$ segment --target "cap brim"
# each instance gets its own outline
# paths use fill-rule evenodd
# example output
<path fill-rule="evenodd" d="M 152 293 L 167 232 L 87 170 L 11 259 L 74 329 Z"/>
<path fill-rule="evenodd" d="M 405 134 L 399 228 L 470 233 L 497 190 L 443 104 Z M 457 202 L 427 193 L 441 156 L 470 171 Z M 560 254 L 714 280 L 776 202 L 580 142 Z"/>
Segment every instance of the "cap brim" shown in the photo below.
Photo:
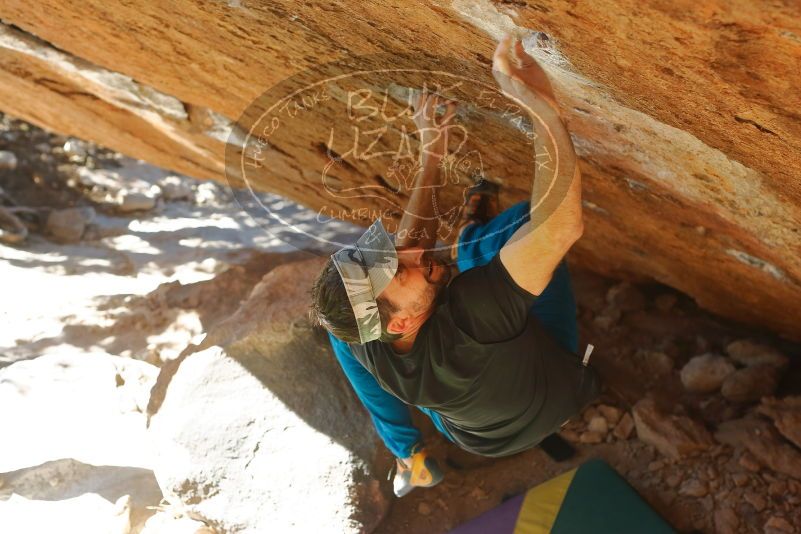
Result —
<path fill-rule="evenodd" d="M 392 239 L 383 226 L 380 219 L 377 219 L 356 242 L 356 246 L 362 252 L 372 287 L 376 297 L 384 291 L 397 272 L 398 262 L 397 252 Z"/>

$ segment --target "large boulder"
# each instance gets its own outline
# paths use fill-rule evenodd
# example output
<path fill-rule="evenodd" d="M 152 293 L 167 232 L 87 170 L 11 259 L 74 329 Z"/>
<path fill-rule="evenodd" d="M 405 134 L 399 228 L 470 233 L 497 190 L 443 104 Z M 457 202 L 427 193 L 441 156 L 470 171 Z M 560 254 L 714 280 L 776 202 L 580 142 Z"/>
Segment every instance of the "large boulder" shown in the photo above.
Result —
<path fill-rule="evenodd" d="M 211 330 L 201 346 L 188 351 L 175 361 L 166 363 L 151 397 L 151 431 L 158 457 L 154 471 L 167 500 L 225 533 L 250 533 L 299 531 L 364 532 L 373 530 L 387 510 L 386 487 L 381 487 L 375 465 L 377 439 L 367 414 L 354 395 L 330 349 L 326 336 L 312 329 L 307 319 L 310 286 L 323 264 L 319 258 L 275 268 L 266 275 L 235 314 Z"/>
<path fill-rule="evenodd" d="M 0 475 L 0 517 L 4 526 L 16 534 L 37 534 L 47 532 L 80 532 L 84 534 L 126 534 L 139 532 L 153 513 L 152 508 L 158 506 L 162 499 L 162 494 L 151 470 L 142 468 L 121 466 L 98 466 L 86 464 L 70 458 L 64 458 Z"/>
<path fill-rule="evenodd" d="M 139 530 L 161 500 L 162 494 L 150 469 L 152 461 L 145 416 L 150 390 L 155 383 L 157 368 L 147 363 L 101 353 L 63 350 L 63 354 L 42 356 L 31 360 L 19 361 L 0 369 L 0 424 L 3 430 L 2 449 L 0 456 L 0 518 L 4 531 L 24 533 L 67 532 L 128 534 Z"/>
<path fill-rule="evenodd" d="M 131 155 L 192 176 L 243 183 L 234 161 L 225 162 L 226 146 L 241 149 L 250 124 L 237 124 L 238 117 L 265 91 L 291 76 L 322 64 L 340 60 L 351 63 L 348 73 L 365 65 L 355 59 L 368 54 L 376 71 L 392 70 L 382 78 L 360 81 L 360 90 L 374 89 L 375 98 L 361 108 L 379 110 L 370 121 L 347 113 L 353 109 L 344 83 L 330 87 L 328 104 L 308 110 L 297 101 L 282 112 L 280 133 L 258 148 L 265 164 L 254 166 L 246 180 L 255 188 L 278 193 L 329 215 L 368 225 L 376 212 L 396 221 L 400 214 L 396 192 L 401 184 L 389 175 L 392 157 L 400 152 L 397 134 L 365 139 L 357 151 L 326 151 L 332 126 L 369 133 L 399 126 L 384 119 L 402 107 L 403 90 L 388 95 L 388 108 L 380 107 L 384 91 L 421 86 L 433 76 L 426 70 L 454 70 L 466 84 L 452 90 L 465 111 L 458 118 L 470 135 L 465 148 L 479 152 L 484 173 L 503 185 L 501 200 L 504 206 L 526 198 L 530 192 L 531 152 L 513 141 L 520 118 L 462 91 L 466 86 L 496 87 L 489 68 L 495 43 L 505 31 L 526 35 L 525 47 L 545 65 L 580 157 L 584 176 L 585 236 L 574 248 L 574 261 L 608 274 L 651 277 L 693 296 L 700 305 L 740 321 L 767 326 L 789 337 L 801 340 L 801 245 L 800 130 L 797 118 L 799 85 L 797 12 L 794 3 L 743 0 L 675 3 L 608 0 L 574 3 L 546 0 L 534 3 L 470 0 L 401 2 L 389 9 L 381 2 L 340 2 L 330 6 L 284 0 L 269 2 L 188 2 L 178 8 L 164 1 L 113 6 L 92 0 L 81 10 L 65 0 L 40 0 L 34 10 L 27 1 L 13 0 L 0 4 L 0 105 L 3 110 L 49 129 L 91 139 Z M 460 204 L 463 185 L 442 189 L 443 213 Z M 321 184 L 322 170 L 340 156 L 332 191 Z M 451 56 L 460 68 L 450 69 L 435 53 Z M 322 67 L 329 74 L 342 74 L 336 67 Z M 261 116 L 258 105 L 248 117 Z"/>

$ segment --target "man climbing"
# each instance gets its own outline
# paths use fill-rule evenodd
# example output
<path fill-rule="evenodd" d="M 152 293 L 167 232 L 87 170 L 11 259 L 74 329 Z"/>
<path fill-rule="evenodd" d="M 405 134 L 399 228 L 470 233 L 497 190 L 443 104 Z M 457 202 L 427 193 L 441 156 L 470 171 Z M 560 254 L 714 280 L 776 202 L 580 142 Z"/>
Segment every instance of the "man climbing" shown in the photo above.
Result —
<path fill-rule="evenodd" d="M 455 104 L 432 95 L 420 96 L 415 119 L 420 135 L 423 168 L 416 181 L 394 243 L 378 220 L 353 245 L 337 251 L 327 262 L 312 290 L 312 317 L 328 331 L 334 352 L 385 444 L 398 460 L 394 491 L 400 497 L 415 487 L 433 486 L 443 478 L 435 461 L 425 455 L 421 435 L 412 422 L 407 405 L 414 405 L 431 418 L 438 431 L 465 450 L 485 456 L 507 456 L 535 446 L 591 401 L 599 392 L 598 376 L 575 354 L 578 344 L 575 303 L 564 255 L 582 233 L 580 173 L 570 137 L 561 120 L 550 84 L 542 68 L 509 36 L 497 46 L 492 70 L 503 92 L 529 110 L 540 138 L 534 149 L 545 147 L 546 133 L 555 154 L 551 171 L 537 172 L 530 199 L 496 214 L 497 188 L 482 182 L 468 196 L 453 253 L 459 273 L 451 273 L 448 258 L 431 252 L 436 242 L 436 190 L 426 186 L 438 183 L 439 163 L 447 152 L 447 128 L 453 119 Z M 564 187 L 559 196 L 551 194 L 560 177 Z M 443 103 L 447 108 L 439 121 L 434 111 Z"/>

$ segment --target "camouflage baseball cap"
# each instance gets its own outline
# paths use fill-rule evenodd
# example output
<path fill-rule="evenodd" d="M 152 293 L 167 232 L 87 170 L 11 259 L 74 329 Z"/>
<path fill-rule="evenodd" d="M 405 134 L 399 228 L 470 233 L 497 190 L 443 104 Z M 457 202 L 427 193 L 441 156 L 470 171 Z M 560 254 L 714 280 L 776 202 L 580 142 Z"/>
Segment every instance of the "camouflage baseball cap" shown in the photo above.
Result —
<path fill-rule="evenodd" d="M 331 257 L 343 281 L 357 324 L 361 344 L 381 338 L 382 330 L 376 299 L 389 284 L 397 271 L 398 263 L 397 253 L 392 239 L 378 218 L 357 241 L 354 246 L 346 246 L 334 253 Z"/>

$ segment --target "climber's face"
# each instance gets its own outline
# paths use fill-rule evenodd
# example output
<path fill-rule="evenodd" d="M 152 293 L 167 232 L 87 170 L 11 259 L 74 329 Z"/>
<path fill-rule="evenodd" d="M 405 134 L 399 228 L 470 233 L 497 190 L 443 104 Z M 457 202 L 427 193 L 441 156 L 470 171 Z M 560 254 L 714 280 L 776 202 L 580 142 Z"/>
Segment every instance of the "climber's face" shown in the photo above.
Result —
<path fill-rule="evenodd" d="M 398 269 L 391 282 L 381 294 L 381 298 L 386 299 L 396 308 L 386 326 L 388 332 L 394 334 L 402 334 L 429 316 L 439 291 L 446 286 L 450 278 L 450 269 L 442 256 L 420 248 L 409 247 L 397 249 L 398 261 Z"/>

